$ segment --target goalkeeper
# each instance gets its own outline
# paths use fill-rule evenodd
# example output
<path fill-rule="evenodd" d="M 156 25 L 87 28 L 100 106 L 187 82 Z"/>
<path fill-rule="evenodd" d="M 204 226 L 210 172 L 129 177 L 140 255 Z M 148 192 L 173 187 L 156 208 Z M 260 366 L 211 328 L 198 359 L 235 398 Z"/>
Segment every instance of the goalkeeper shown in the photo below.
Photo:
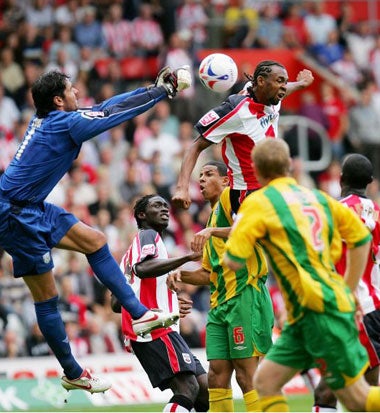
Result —
<path fill-rule="evenodd" d="M 77 100 L 78 91 L 67 76 L 57 71 L 44 73 L 32 86 L 32 95 L 37 113 L 31 120 L 20 145 L 14 157 L 0 179 L 0 245 L 13 259 L 14 277 L 22 277 L 33 296 L 37 321 L 41 331 L 64 371 L 61 384 L 66 390 L 82 389 L 92 393 L 105 391 L 111 387 L 107 381 L 95 377 L 81 367 L 73 356 L 62 319 L 57 307 L 58 293 L 53 273 L 54 266 L 51 251 L 53 247 L 80 252 L 86 255 L 89 264 L 99 280 L 112 291 L 124 308 L 132 315 L 135 331 L 158 328 L 164 323 L 175 322 L 179 315 L 152 312 L 138 301 L 111 254 L 104 234 L 88 226 L 60 207 L 45 202 L 46 197 L 69 169 L 79 153 L 83 142 L 144 112 L 166 97 L 173 98 L 176 93 L 191 86 L 191 77 L 187 68 L 180 68 L 172 72 L 167 66 L 159 74 L 154 86 L 141 88 L 115 96 L 91 108 L 79 110 Z"/>

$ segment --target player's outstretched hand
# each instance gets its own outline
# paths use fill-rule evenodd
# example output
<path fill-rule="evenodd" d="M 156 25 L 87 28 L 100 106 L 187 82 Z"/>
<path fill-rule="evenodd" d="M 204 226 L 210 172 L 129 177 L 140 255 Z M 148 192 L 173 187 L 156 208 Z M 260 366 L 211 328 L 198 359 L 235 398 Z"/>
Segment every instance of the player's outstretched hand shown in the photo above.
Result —
<path fill-rule="evenodd" d="M 193 252 L 203 253 L 203 248 L 205 244 L 211 236 L 211 233 L 212 229 L 210 228 L 205 228 L 195 234 L 190 244 L 190 247 Z"/>
<path fill-rule="evenodd" d="M 176 270 L 174 271 L 170 271 L 167 277 L 166 282 L 167 286 L 169 289 L 178 293 L 180 290 L 179 284 L 182 282 L 181 278 L 181 274 L 180 270 Z"/>
<path fill-rule="evenodd" d="M 157 76 L 155 81 L 154 86 L 158 87 L 164 85 L 165 79 L 172 71 L 172 69 L 168 66 L 164 66 L 159 72 Z"/>
<path fill-rule="evenodd" d="M 311 71 L 307 69 L 303 69 L 298 73 L 297 78 L 296 77 L 297 82 L 301 82 L 305 88 L 312 84 L 314 80 L 314 77 Z"/>
<path fill-rule="evenodd" d="M 177 93 L 190 87 L 192 83 L 192 80 L 190 71 L 190 67 L 186 65 L 177 69 L 171 72 L 169 67 L 163 68 L 158 75 L 154 86 L 164 86 L 167 92 L 169 98 L 172 99 Z"/>
<path fill-rule="evenodd" d="M 187 190 L 176 190 L 173 195 L 172 198 L 172 203 L 176 208 L 180 208 L 187 209 L 190 207 L 191 203 L 191 199 Z"/>

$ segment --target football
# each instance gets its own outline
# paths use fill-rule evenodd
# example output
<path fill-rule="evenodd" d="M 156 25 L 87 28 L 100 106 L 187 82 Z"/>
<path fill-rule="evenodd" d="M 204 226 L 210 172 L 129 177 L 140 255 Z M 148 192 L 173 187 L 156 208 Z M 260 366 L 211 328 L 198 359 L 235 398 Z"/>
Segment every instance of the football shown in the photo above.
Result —
<path fill-rule="evenodd" d="M 220 93 L 228 91 L 236 82 L 238 74 L 238 69 L 236 64 L 230 56 L 220 53 L 215 53 L 207 56 L 203 59 L 199 66 L 199 77 L 202 84 L 208 89 L 215 92 Z"/>

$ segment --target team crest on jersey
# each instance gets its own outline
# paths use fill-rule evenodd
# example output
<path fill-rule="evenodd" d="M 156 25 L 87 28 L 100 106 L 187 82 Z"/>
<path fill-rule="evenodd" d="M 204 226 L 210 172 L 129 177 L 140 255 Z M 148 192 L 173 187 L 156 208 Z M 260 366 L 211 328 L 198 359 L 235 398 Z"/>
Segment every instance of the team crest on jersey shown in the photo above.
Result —
<path fill-rule="evenodd" d="M 182 356 L 185 363 L 190 364 L 191 364 L 191 358 L 189 354 L 187 353 L 182 353 Z"/>
<path fill-rule="evenodd" d="M 141 251 L 141 255 L 145 257 L 145 256 L 154 255 L 156 250 L 155 245 L 153 244 L 148 244 L 143 246 Z"/>
<path fill-rule="evenodd" d="M 86 112 L 82 112 L 81 115 L 82 117 L 90 119 L 100 118 L 104 118 L 105 116 L 104 112 L 102 111 L 84 111 Z"/>
<path fill-rule="evenodd" d="M 220 117 L 215 111 L 211 110 L 202 117 L 199 122 L 202 126 L 207 126 L 219 119 Z"/>

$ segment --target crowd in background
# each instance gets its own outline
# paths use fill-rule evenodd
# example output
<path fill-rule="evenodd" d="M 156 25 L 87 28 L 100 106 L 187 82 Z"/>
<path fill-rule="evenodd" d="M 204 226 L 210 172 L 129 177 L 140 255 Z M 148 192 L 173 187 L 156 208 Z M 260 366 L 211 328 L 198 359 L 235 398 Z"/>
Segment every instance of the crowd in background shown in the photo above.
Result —
<path fill-rule="evenodd" d="M 136 231 L 132 208 L 136 199 L 144 194 L 157 193 L 170 200 L 184 152 L 194 139 L 193 124 L 204 112 L 222 101 L 222 96 L 207 92 L 197 81 L 198 51 L 204 47 L 243 48 L 284 48 L 301 50 L 358 92 L 357 100 L 326 81 L 321 84 L 319 93 L 303 92 L 298 113 L 322 125 L 330 139 L 333 157 L 328 170 L 311 175 L 304 170 L 302 159 L 294 158 L 293 172 L 299 183 L 320 188 L 339 198 L 340 161 L 347 152 L 357 151 L 367 155 L 378 169 L 380 162 L 380 36 L 377 28 L 364 21 L 356 21 L 350 2 L 342 2 L 341 13 L 337 18 L 325 12 L 321 1 L 312 1 L 194 0 L 120 0 L 111 2 L 104 0 L 0 0 L 0 174 L 12 158 L 34 111 L 29 87 L 43 71 L 58 69 L 69 75 L 79 93 L 80 107 L 89 106 L 113 95 L 154 81 L 155 68 L 168 65 L 174 68 L 188 63 L 193 70 L 194 86 L 171 101 L 161 101 L 150 111 L 85 143 L 79 157 L 70 171 L 46 199 L 65 208 L 86 223 L 106 233 L 113 256 L 120 260 Z M 79 254 L 53 250 L 56 277 L 60 292 L 60 307 L 75 356 L 97 353 L 123 351 L 119 315 L 113 314 L 109 306 L 110 294 L 96 279 Z M 0 268 L 0 357 L 37 356 L 51 354 L 34 319 L 33 303 L 22 280 L 13 278 L 10 257 L 3 253 Z M 190 209 L 173 211 L 165 241 L 171 256 L 188 252 L 193 234 L 205 226 L 210 210 L 203 200 L 197 184 L 198 168 L 191 183 L 192 205 Z M 194 300 L 193 314 L 182 321 L 181 331 L 191 347 L 204 346 L 204 328 L 209 302 L 209 289 L 189 287 L 183 292 Z M 135 57 L 146 62 L 143 76 L 127 76 Z M 220 159 L 219 147 L 215 146 L 204 153 L 196 166 L 211 158 Z M 369 196 L 379 201 L 380 191 L 377 178 L 370 187 Z"/>

